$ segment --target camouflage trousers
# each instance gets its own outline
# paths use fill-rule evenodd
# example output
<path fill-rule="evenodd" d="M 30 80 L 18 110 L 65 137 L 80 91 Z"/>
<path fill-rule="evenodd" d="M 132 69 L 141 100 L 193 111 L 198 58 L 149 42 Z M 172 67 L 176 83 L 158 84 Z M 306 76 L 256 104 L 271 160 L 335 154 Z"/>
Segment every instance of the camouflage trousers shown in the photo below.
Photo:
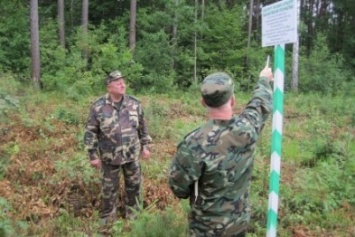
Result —
<path fill-rule="evenodd" d="M 131 212 L 130 208 L 137 208 L 137 201 L 139 201 L 140 194 L 141 176 L 141 170 L 139 160 L 131 162 L 118 166 L 102 163 L 102 208 L 101 219 L 116 219 L 117 211 L 117 204 L 119 191 L 120 171 L 123 171 L 125 194 L 125 208 L 126 214 Z"/>
<path fill-rule="evenodd" d="M 223 221 L 221 220 L 220 224 L 217 224 L 214 222 L 205 221 L 203 222 L 196 220 L 190 213 L 189 218 L 189 237 L 245 237 L 246 235 L 246 230 L 248 227 L 248 223 L 246 222 L 230 223 L 226 225 L 221 224 Z M 220 217 L 223 219 L 225 217 Z"/>
<path fill-rule="evenodd" d="M 217 237 L 215 236 L 224 237 L 244 237 L 246 236 L 246 232 L 245 230 L 241 232 L 235 232 L 233 233 L 234 230 L 228 230 L 225 232 L 218 234 L 204 231 L 197 229 L 191 229 L 190 227 L 189 232 L 189 237 Z"/>

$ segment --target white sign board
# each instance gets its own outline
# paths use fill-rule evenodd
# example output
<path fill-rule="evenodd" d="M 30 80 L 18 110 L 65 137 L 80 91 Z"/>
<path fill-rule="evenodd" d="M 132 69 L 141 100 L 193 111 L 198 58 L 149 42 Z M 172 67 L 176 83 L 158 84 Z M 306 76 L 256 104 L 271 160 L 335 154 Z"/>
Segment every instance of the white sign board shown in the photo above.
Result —
<path fill-rule="evenodd" d="M 262 45 L 263 47 L 297 42 L 297 36 L 298 38 L 297 29 L 297 7 L 296 0 L 284 0 L 270 5 L 266 6 L 262 8 Z"/>

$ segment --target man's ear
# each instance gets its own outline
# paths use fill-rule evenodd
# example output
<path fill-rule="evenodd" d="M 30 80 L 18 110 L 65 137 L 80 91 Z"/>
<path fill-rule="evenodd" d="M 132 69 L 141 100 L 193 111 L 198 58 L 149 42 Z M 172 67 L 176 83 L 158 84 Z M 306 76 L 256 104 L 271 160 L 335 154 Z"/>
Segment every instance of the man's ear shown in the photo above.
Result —
<path fill-rule="evenodd" d="M 106 90 L 109 92 L 111 88 L 110 87 L 109 85 L 106 85 Z"/>
<path fill-rule="evenodd" d="M 203 107 L 206 107 L 207 106 L 203 98 L 201 98 L 201 103 Z"/>
<path fill-rule="evenodd" d="M 236 103 L 235 97 L 233 94 L 230 100 L 231 106 L 232 107 L 234 107 Z"/>

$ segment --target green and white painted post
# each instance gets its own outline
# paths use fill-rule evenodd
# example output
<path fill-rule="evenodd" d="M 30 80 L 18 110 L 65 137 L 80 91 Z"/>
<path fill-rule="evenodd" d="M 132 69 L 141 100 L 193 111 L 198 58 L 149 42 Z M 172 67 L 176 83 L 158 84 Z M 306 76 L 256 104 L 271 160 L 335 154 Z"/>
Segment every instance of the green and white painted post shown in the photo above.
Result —
<path fill-rule="evenodd" d="M 267 237 L 277 237 L 277 224 L 279 200 L 280 181 L 281 159 L 282 137 L 283 113 L 284 82 L 285 64 L 285 44 L 298 42 L 297 23 L 297 0 L 284 0 L 262 7 L 262 47 L 274 46 L 274 86 L 272 130 L 271 159 L 270 171 L 269 190 L 268 216 L 267 219 Z"/>
<path fill-rule="evenodd" d="M 274 80 L 273 109 L 272 132 L 271 157 L 270 179 L 269 184 L 269 199 L 268 208 L 267 231 L 267 237 L 275 237 L 277 232 L 277 219 L 279 200 L 279 190 L 281 163 L 282 134 L 283 116 L 283 108 L 284 86 L 284 79 L 285 57 L 285 45 L 277 45 L 274 49 Z"/>

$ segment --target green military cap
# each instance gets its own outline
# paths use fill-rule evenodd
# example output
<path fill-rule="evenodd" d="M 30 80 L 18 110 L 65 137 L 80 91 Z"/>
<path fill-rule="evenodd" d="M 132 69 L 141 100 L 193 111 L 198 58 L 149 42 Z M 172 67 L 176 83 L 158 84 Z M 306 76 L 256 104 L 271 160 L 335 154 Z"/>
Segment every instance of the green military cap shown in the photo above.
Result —
<path fill-rule="evenodd" d="M 226 103 L 231 97 L 234 91 L 234 82 L 232 78 L 227 74 L 223 72 L 218 72 L 208 75 L 203 81 L 201 87 L 201 94 L 203 99 L 207 106 L 212 107 L 218 107 Z"/>
<path fill-rule="evenodd" d="M 105 84 L 107 85 L 114 81 L 115 81 L 124 77 L 120 71 L 116 70 L 112 72 L 105 78 Z"/>

